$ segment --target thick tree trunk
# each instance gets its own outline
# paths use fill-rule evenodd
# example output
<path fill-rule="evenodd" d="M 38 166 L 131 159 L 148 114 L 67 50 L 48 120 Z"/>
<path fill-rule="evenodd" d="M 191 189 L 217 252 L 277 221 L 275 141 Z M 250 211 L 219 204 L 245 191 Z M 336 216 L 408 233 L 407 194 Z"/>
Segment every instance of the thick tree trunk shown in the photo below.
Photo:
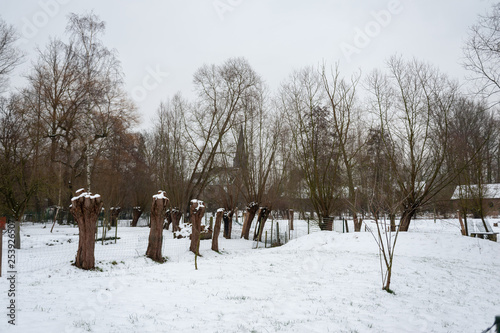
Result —
<path fill-rule="evenodd" d="M 289 212 L 289 228 L 290 230 L 294 230 L 294 211 L 295 210 L 291 209 L 287 212 Z"/>
<path fill-rule="evenodd" d="M 98 194 L 94 195 L 85 192 L 80 194 L 76 197 L 72 198 L 72 204 L 70 210 L 79 228 L 79 241 L 77 253 L 75 261 L 75 266 L 79 268 L 88 270 L 95 268 L 95 259 L 94 254 L 95 240 L 94 235 L 96 228 L 96 224 L 103 205 L 101 198 Z"/>
<path fill-rule="evenodd" d="M 390 228 L 391 232 L 395 232 L 396 230 L 396 225 L 395 221 L 396 217 L 395 214 L 391 213 L 390 215 L 389 213 L 390 223 Z"/>
<path fill-rule="evenodd" d="M 150 224 L 150 230 L 148 247 L 146 252 L 146 256 L 157 262 L 164 262 L 161 251 L 162 247 L 163 235 L 162 235 L 166 209 L 169 201 L 169 199 L 165 197 L 165 193 L 163 191 L 159 191 L 158 194 L 153 196 L 151 211 Z"/>
<path fill-rule="evenodd" d="M 249 204 L 247 208 L 246 207 L 247 212 L 245 215 L 245 217 L 242 230 L 241 237 L 248 240 L 252 222 L 258 210 L 259 206 L 257 203 L 253 202 Z"/>
<path fill-rule="evenodd" d="M 133 210 L 133 218 L 131 224 L 132 227 L 137 227 L 137 224 L 139 219 L 142 214 L 143 211 L 142 211 L 141 207 L 134 207 Z"/>
<path fill-rule="evenodd" d="M 116 227 L 118 218 L 120 213 L 121 209 L 120 207 L 112 207 L 110 210 L 110 219 L 111 225 L 112 227 Z"/>
<path fill-rule="evenodd" d="M 219 252 L 218 243 L 218 239 L 221 227 L 221 223 L 223 218 L 224 213 L 224 209 L 220 208 L 217 212 L 213 231 L 212 240 L 212 250 L 218 252 Z"/>
<path fill-rule="evenodd" d="M 223 215 L 224 227 L 224 232 L 223 234 L 224 238 L 229 239 L 231 239 L 232 227 L 232 223 L 233 211 L 225 211 Z"/>
<path fill-rule="evenodd" d="M 415 214 L 416 212 L 417 211 L 413 208 L 408 208 L 410 209 L 405 209 L 402 214 L 400 221 L 399 231 L 406 232 L 408 231 L 410 224 L 411 220 Z"/>
<path fill-rule="evenodd" d="M 266 207 L 261 207 L 258 212 L 257 225 L 258 226 L 255 231 L 253 239 L 256 240 L 261 241 L 262 237 L 263 230 L 268 217 L 271 210 Z"/>
<path fill-rule="evenodd" d="M 205 207 L 203 202 L 195 199 L 192 199 L 190 206 L 190 219 L 192 226 L 191 240 L 190 251 L 191 251 L 199 256 L 199 245 L 201 229 L 201 220 L 204 215 L 205 211 Z"/>

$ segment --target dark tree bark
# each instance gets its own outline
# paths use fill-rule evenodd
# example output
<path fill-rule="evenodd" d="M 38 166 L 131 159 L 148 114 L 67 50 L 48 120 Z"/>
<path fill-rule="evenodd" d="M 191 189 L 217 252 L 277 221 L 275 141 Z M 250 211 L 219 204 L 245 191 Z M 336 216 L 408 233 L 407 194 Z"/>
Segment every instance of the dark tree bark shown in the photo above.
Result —
<path fill-rule="evenodd" d="M 251 227 L 251 225 L 259 207 L 258 203 L 252 202 L 246 208 L 247 212 L 245 215 L 245 217 L 242 230 L 241 238 L 247 239 L 248 241 Z"/>
<path fill-rule="evenodd" d="M 142 214 L 143 211 L 142 211 L 141 207 L 134 207 L 133 210 L 133 218 L 131 224 L 132 227 L 137 227 L 137 224 L 139 219 Z"/>
<path fill-rule="evenodd" d="M 232 227 L 232 223 L 233 211 L 225 211 L 223 215 L 224 227 L 224 238 L 229 239 L 231 239 Z"/>
<path fill-rule="evenodd" d="M 355 232 L 359 232 L 361 231 L 362 223 L 362 219 L 358 217 L 357 213 L 354 212 L 353 215 L 353 219 Z"/>
<path fill-rule="evenodd" d="M 149 241 L 146 256 L 157 262 L 163 263 L 164 261 L 161 253 L 163 236 L 162 234 L 163 230 L 163 225 L 165 217 L 165 214 L 169 200 L 169 199 L 165 197 L 165 193 L 160 190 L 158 194 L 153 196 L 151 211 L 150 224 L 150 228 Z"/>
<path fill-rule="evenodd" d="M 201 228 L 201 221 L 203 216 L 205 212 L 205 207 L 203 202 L 195 199 L 191 200 L 190 209 L 190 219 L 192 226 L 191 242 L 190 249 L 193 253 L 199 255 L 199 247 Z"/>
<path fill-rule="evenodd" d="M 272 210 L 267 207 L 261 207 L 258 212 L 257 225 L 255 230 L 253 239 L 256 240 L 261 241 L 262 237 L 263 230 L 268 217 L 271 211 Z"/>
<path fill-rule="evenodd" d="M 169 228 L 172 223 L 172 212 L 171 210 L 167 210 L 166 215 L 166 223 L 164 225 L 164 229 L 169 230 Z"/>
<path fill-rule="evenodd" d="M 180 231 L 180 229 L 179 224 L 182 217 L 182 212 L 178 209 L 180 208 L 175 207 L 171 212 L 172 224 L 172 232 Z"/>
<path fill-rule="evenodd" d="M 219 252 L 218 243 L 218 239 L 221 227 L 221 223 L 223 218 L 224 213 L 224 209 L 219 209 L 217 212 L 213 231 L 212 240 L 212 250 L 218 252 Z"/>
<path fill-rule="evenodd" d="M 288 212 L 289 217 L 288 215 L 288 217 L 290 222 L 289 221 L 289 226 L 290 230 L 294 230 L 294 210 L 292 209 L 291 208 Z"/>
<path fill-rule="evenodd" d="M 117 220 L 120 213 L 121 209 L 120 207 L 112 207 L 110 210 L 110 219 L 111 225 L 112 227 L 116 227 L 117 223 Z"/>
<path fill-rule="evenodd" d="M 95 259 L 94 254 L 95 240 L 94 236 L 96 228 L 96 224 L 103 205 L 100 195 L 92 195 L 89 193 L 81 193 L 81 194 L 73 198 L 70 210 L 79 228 L 79 241 L 77 253 L 75 261 L 75 266 L 82 269 L 89 270 L 95 268 Z"/>

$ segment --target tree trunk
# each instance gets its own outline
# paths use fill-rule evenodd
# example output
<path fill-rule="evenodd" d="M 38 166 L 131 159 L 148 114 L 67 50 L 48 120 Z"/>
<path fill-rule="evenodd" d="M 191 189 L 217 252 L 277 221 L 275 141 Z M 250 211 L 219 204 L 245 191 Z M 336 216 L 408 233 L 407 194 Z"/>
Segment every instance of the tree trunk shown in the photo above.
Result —
<path fill-rule="evenodd" d="M 133 210 L 133 218 L 131 224 L 132 227 L 137 227 L 137 224 L 139 219 L 142 214 L 143 211 L 142 211 L 141 207 L 134 207 Z"/>
<path fill-rule="evenodd" d="M 146 252 L 146 256 L 157 262 L 164 263 L 164 259 L 161 252 L 162 246 L 163 235 L 162 235 L 166 209 L 169 201 L 169 199 L 165 197 L 165 193 L 163 191 L 159 191 L 158 194 L 153 196 L 151 211 L 150 222 L 150 230 L 148 247 Z"/>
<path fill-rule="evenodd" d="M 212 240 L 212 250 L 218 252 L 219 252 L 218 243 L 218 239 L 221 227 L 221 222 L 224 214 L 224 210 L 220 208 L 217 212 L 213 231 Z"/>
<path fill-rule="evenodd" d="M 205 207 L 203 202 L 195 199 L 192 199 L 190 206 L 190 219 L 192 226 L 191 241 L 190 250 L 197 255 L 199 255 L 199 248 L 201 228 L 201 220 L 204 215 L 205 211 Z"/>
<path fill-rule="evenodd" d="M 164 225 L 164 229 L 169 230 L 169 228 L 172 223 L 172 212 L 171 210 L 167 210 L 166 215 L 166 223 Z"/>
<path fill-rule="evenodd" d="M 110 210 L 110 215 L 111 225 L 112 227 L 116 227 L 117 224 L 117 220 L 120 213 L 121 209 L 120 207 L 112 207 Z"/>
<path fill-rule="evenodd" d="M 172 224 L 172 232 L 175 232 L 180 231 L 180 226 L 179 228 L 180 221 L 182 217 L 182 213 L 178 208 L 174 208 L 171 212 Z"/>
<path fill-rule="evenodd" d="M 223 215 L 224 227 L 224 235 L 223 233 L 224 238 L 229 239 L 231 239 L 232 227 L 232 223 L 233 211 L 225 211 Z"/>
<path fill-rule="evenodd" d="M 359 232 L 361 231 L 362 223 L 362 219 L 358 218 L 357 213 L 353 213 L 353 219 L 355 232 Z"/>
<path fill-rule="evenodd" d="M 246 207 L 247 212 L 245 215 L 241 236 L 240 238 L 249 239 L 249 235 L 251 227 L 251 225 L 259 207 L 258 203 L 253 202 L 249 204 L 247 208 Z"/>
<path fill-rule="evenodd" d="M 268 217 L 271 210 L 266 207 L 261 207 L 259 210 L 258 214 L 257 223 L 258 228 L 255 230 L 253 239 L 255 240 L 253 241 L 257 240 L 260 242 L 262 238 L 262 235 L 265 223 L 266 222 Z"/>
<path fill-rule="evenodd" d="M 390 223 L 390 228 L 391 232 L 395 232 L 396 230 L 396 226 L 395 221 L 396 217 L 395 214 L 391 213 L 390 215 L 389 213 Z"/>
<path fill-rule="evenodd" d="M 96 228 L 96 224 L 103 205 L 100 195 L 93 195 L 85 192 L 80 194 L 76 197 L 72 198 L 72 204 L 70 208 L 71 213 L 78 225 L 79 229 L 79 241 L 77 253 L 75 261 L 75 266 L 79 268 L 88 270 L 95 268 L 95 259 L 94 254 L 95 240 L 94 235 Z"/>
<path fill-rule="evenodd" d="M 406 232 L 408 231 L 411 220 L 415 214 L 416 212 L 414 208 L 408 208 L 410 209 L 405 209 L 402 214 L 400 222 L 399 231 Z"/>
<path fill-rule="evenodd" d="M 289 211 L 289 228 L 290 230 L 294 230 L 294 211 L 295 210 L 291 209 Z"/>

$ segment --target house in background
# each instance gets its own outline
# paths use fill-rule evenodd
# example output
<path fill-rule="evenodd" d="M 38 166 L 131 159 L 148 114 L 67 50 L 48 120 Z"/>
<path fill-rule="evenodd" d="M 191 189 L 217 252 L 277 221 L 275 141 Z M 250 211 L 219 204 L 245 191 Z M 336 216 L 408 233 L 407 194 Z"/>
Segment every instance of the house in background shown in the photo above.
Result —
<path fill-rule="evenodd" d="M 451 199 L 454 209 L 464 211 L 468 214 L 472 214 L 476 218 L 481 217 L 481 211 L 483 212 L 483 216 L 498 217 L 500 214 L 500 184 L 484 184 L 479 186 L 477 184 L 473 185 L 459 185 L 456 187 Z"/>

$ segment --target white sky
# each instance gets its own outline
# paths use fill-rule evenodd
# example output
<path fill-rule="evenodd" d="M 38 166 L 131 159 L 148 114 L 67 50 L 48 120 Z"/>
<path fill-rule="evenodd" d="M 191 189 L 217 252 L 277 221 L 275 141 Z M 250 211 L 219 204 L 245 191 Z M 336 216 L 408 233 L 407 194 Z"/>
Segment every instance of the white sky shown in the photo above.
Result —
<path fill-rule="evenodd" d="M 0 16 L 18 29 L 22 37 L 22 48 L 29 58 L 14 74 L 11 80 L 12 86 L 19 87 L 25 83 L 20 77 L 28 70 L 30 62 L 35 57 L 35 47 L 44 48 L 50 36 L 64 36 L 67 17 L 70 12 L 83 13 L 93 10 L 108 25 L 104 40 L 106 45 L 118 51 L 125 77 L 126 89 L 134 96 L 142 117 L 142 129 L 148 128 L 160 102 L 180 91 L 187 97 L 193 96 L 192 75 L 203 63 L 218 64 L 231 57 L 245 57 L 273 91 L 294 69 L 326 62 L 330 64 L 340 62 L 341 70 L 347 75 L 360 68 L 365 75 L 375 68 L 383 68 L 385 59 L 396 53 L 432 63 L 451 76 L 463 81 L 465 73 L 460 64 L 463 44 L 468 32 L 468 27 L 475 23 L 479 14 L 484 14 L 493 4 L 494 0 L 329 0 L 138 0 L 0 0 Z M 349 46 L 359 49 L 348 59 L 342 49 Z M 362 30 L 369 32 L 372 37 L 364 41 L 357 37 Z M 378 24 L 373 12 L 390 11 L 390 17 L 382 14 Z M 149 72 L 159 72 L 156 79 Z"/>

